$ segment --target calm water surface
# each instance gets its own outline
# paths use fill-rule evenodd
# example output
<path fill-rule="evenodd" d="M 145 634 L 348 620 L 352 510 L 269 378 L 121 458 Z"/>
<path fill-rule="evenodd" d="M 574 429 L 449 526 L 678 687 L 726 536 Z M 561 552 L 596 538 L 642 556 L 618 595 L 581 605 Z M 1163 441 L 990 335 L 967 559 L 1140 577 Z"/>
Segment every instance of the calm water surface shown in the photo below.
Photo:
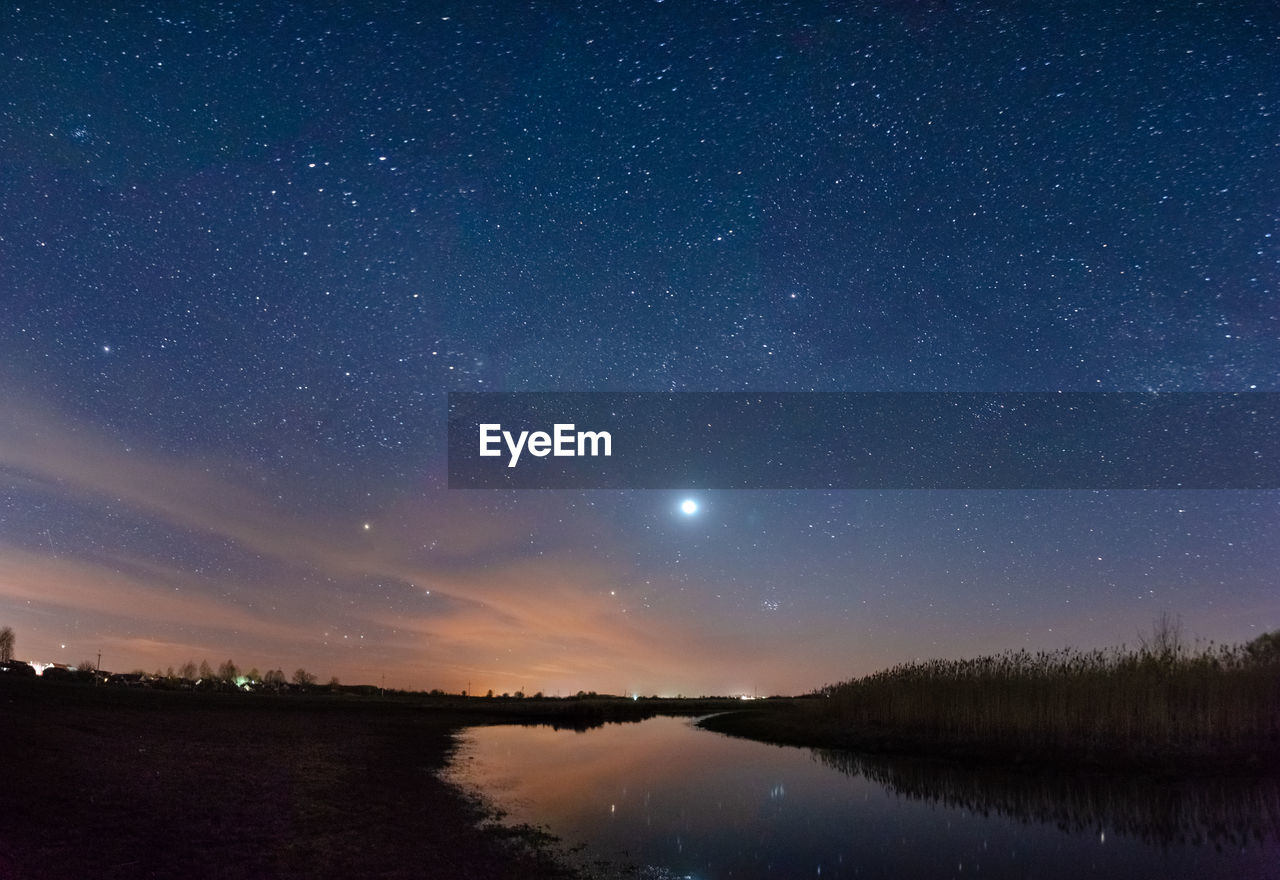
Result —
<path fill-rule="evenodd" d="M 571 846 L 585 844 L 584 858 L 634 866 L 643 876 L 683 878 L 1023 877 L 1228 878 L 1280 877 L 1280 792 L 1274 783 L 1230 781 L 1175 785 L 1098 778 L 1039 777 L 879 759 L 762 744 L 698 730 L 688 719 L 657 718 L 636 724 L 609 725 L 584 732 L 509 726 L 468 729 L 447 775 L 508 813 L 505 821 L 542 826 Z"/>

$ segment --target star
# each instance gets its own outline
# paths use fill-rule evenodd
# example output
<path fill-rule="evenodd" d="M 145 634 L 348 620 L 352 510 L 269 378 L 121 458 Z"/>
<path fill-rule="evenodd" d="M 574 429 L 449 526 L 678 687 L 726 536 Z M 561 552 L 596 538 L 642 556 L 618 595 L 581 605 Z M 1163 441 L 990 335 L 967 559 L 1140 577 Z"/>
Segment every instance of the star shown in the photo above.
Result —
<path fill-rule="evenodd" d="M 680 509 L 683 514 L 690 516 L 694 514 L 698 511 L 699 507 L 698 503 L 692 499 L 686 499 L 680 503 Z"/>

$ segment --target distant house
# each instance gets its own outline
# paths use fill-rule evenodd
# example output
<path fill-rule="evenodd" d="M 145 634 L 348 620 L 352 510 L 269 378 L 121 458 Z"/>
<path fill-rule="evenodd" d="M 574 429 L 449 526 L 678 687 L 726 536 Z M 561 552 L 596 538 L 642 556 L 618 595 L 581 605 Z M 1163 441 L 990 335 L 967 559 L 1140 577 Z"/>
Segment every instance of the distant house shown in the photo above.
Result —
<path fill-rule="evenodd" d="M 23 661 L 15 660 L 0 661 L 0 674 L 6 674 L 27 677 L 36 677 L 36 670 L 29 664 Z"/>

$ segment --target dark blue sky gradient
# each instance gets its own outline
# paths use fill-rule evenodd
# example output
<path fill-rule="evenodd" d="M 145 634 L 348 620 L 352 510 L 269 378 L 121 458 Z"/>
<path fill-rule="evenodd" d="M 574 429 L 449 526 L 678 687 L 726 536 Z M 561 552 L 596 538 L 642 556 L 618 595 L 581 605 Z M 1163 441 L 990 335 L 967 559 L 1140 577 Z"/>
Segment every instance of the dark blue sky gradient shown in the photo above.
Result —
<path fill-rule="evenodd" d="M 1181 614 L 1191 634 L 1230 642 L 1280 626 L 1276 492 L 703 492 L 698 515 L 678 513 L 679 494 L 651 492 L 458 493 L 445 490 L 445 392 L 485 390 L 1280 391 L 1277 195 L 1280 190 L 1280 15 L 1273 4 L 1039 4 L 1021 10 L 980 3 L 782 4 L 662 2 L 629 4 L 353 3 L 327 9 L 293 3 L 34 4 L 6 12 L 0 41 L 0 621 L 17 630 L 19 656 L 74 663 L 103 651 L 103 666 L 161 668 L 204 657 L 419 687 L 668 692 L 798 691 L 913 656 L 1129 642 L 1163 610 Z"/>

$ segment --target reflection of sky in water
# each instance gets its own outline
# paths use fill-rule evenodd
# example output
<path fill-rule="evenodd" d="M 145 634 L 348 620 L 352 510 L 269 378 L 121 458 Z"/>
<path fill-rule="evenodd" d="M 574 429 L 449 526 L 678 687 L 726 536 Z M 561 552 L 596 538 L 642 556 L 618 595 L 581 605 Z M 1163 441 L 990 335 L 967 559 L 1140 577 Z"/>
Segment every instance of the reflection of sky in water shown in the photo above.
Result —
<path fill-rule="evenodd" d="M 570 845 L 587 842 L 589 856 L 668 868 L 673 875 L 700 878 L 803 877 L 1171 877 L 1280 877 L 1275 786 L 1253 790 L 1219 818 L 1226 828 L 1202 834 L 1218 842 L 1202 845 L 1150 841 L 1166 835 L 1141 833 L 1134 816 L 1203 813 L 1204 798 L 1188 788 L 1148 784 L 1131 789 L 1124 804 L 1124 789 L 1095 783 L 1073 798 L 1055 783 L 1020 786 L 1016 777 L 992 778 L 990 787 L 978 777 L 940 771 L 938 786 L 929 785 L 927 764 L 904 769 L 884 762 L 836 769 L 809 750 L 777 747 L 700 732 L 683 719 L 658 718 L 640 724 L 614 725 L 582 733 L 545 728 L 491 727 L 466 732 L 453 779 L 478 788 L 515 822 L 543 825 Z M 1253 815 L 1266 840 L 1240 848 L 1229 825 Z M 1104 817 L 1079 814 L 1082 805 L 1094 804 Z M 867 779 L 867 775 L 898 785 L 897 791 Z M 1087 830 L 1061 831 L 1059 825 Z M 1199 808 L 1181 807 L 1193 799 Z"/>

